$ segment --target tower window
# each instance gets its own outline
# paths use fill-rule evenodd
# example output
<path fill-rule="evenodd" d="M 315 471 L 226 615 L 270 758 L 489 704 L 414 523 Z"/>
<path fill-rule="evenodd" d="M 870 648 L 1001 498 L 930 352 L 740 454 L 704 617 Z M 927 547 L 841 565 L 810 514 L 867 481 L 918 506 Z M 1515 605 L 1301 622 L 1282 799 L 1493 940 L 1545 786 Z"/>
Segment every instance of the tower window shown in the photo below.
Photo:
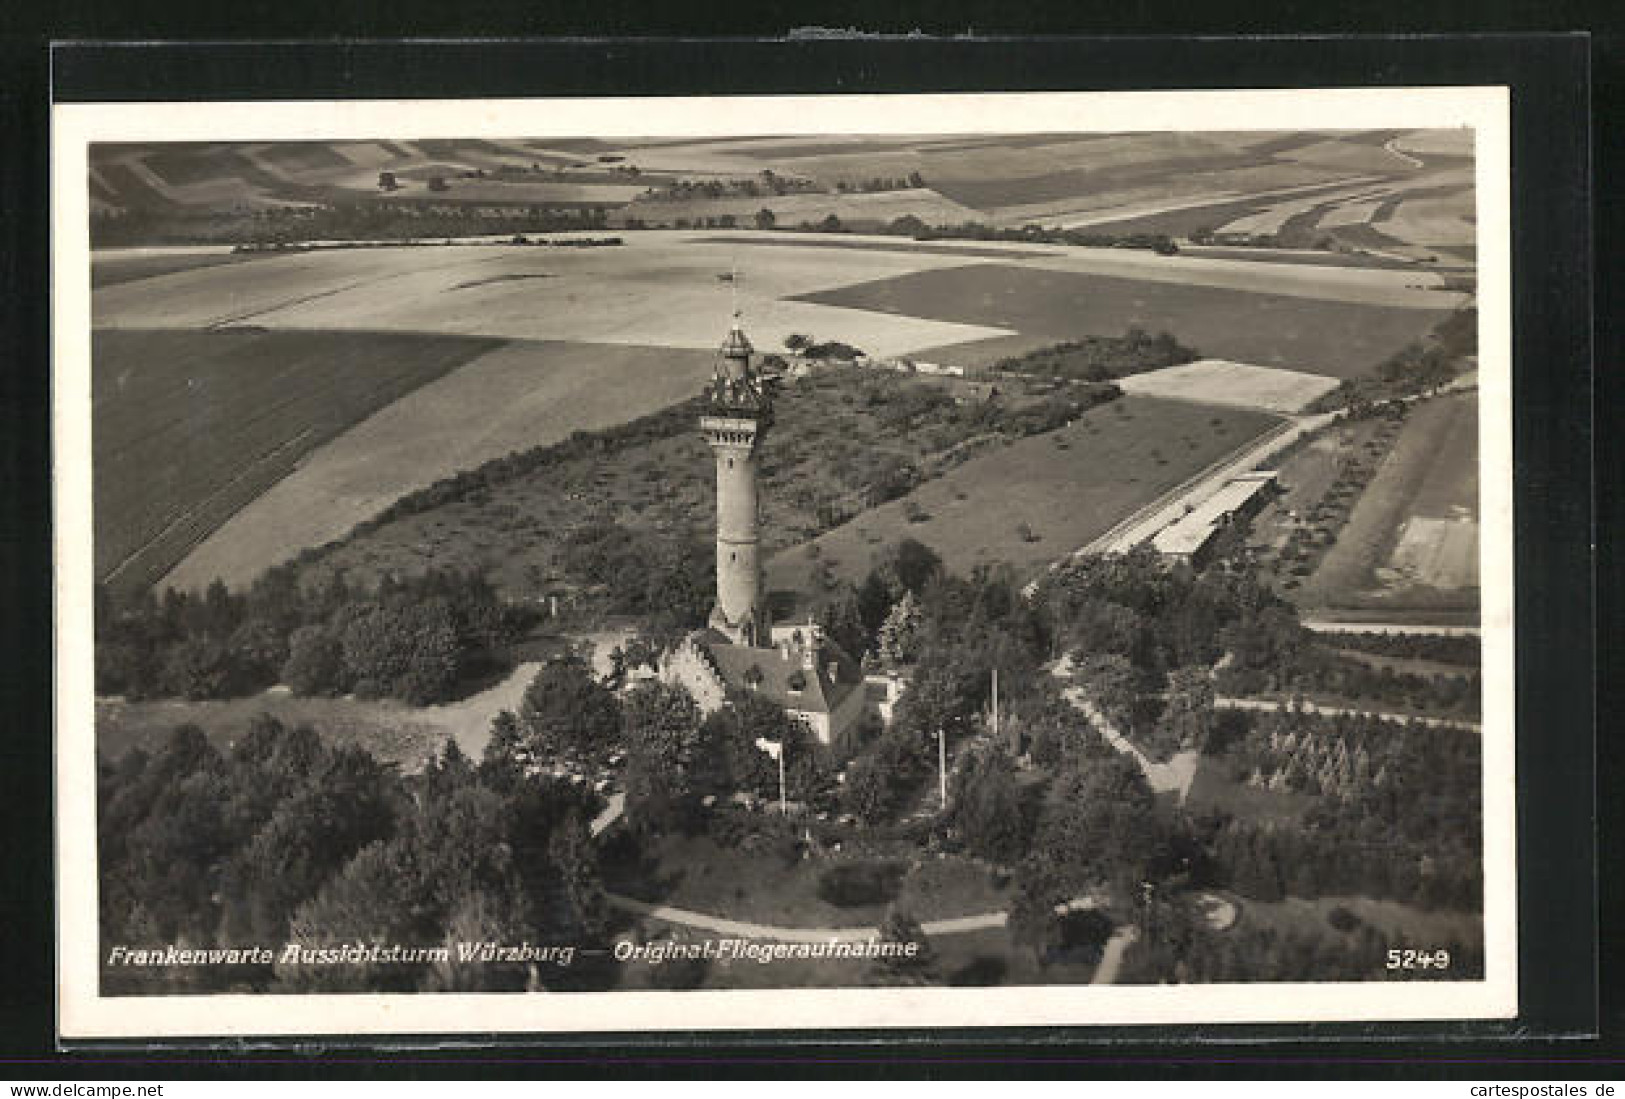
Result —
<path fill-rule="evenodd" d="M 734 460 L 731 456 L 728 460 L 728 468 L 730 469 L 734 468 Z"/>

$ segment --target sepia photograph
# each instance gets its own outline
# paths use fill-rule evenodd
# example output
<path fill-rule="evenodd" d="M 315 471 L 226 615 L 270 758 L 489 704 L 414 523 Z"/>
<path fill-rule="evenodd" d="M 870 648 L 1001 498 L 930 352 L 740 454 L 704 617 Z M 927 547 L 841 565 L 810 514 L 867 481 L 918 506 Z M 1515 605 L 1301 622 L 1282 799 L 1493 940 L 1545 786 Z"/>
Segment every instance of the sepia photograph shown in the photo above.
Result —
<path fill-rule="evenodd" d="M 1503 1018 L 1515 1014 L 1510 387 L 1504 89 L 373 103 L 76 105 L 56 108 L 56 448 L 61 1025 L 72 1036 L 188 1035 Z"/>

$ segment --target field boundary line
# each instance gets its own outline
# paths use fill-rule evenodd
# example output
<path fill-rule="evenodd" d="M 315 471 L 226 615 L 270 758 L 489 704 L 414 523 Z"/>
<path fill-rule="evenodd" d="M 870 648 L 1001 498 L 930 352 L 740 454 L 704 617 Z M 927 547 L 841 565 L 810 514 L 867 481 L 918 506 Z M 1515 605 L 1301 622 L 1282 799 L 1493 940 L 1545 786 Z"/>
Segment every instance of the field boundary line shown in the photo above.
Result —
<path fill-rule="evenodd" d="M 175 517 L 108 571 L 102 582 L 110 583 L 135 561 L 150 550 L 172 532 L 193 519 L 217 499 L 238 485 L 289 448 L 297 445 L 316 432 L 315 427 L 308 427 L 264 453 L 207 496 Z M 178 560 L 182 560 L 198 544 L 207 537 L 206 533 L 186 545 Z M 276 481 L 288 474 L 286 470 Z"/>

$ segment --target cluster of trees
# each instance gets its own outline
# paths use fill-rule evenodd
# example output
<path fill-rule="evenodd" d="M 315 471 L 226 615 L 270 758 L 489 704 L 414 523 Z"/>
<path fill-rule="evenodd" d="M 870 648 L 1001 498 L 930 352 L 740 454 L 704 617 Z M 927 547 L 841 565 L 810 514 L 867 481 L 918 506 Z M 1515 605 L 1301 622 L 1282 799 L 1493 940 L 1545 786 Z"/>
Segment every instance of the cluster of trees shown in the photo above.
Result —
<path fill-rule="evenodd" d="M 1190 243 L 1201 245 L 1217 245 L 1233 247 L 1271 249 L 1287 248 L 1294 249 L 1310 249 L 1327 252 L 1348 251 L 1348 247 L 1343 247 L 1335 235 L 1305 231 L 1307 227 L 1301 224 L 1293 225 L 1294 219 L 1290 219 L 1281 232 L 1269 233 L 1245 232 L 1219 232 L 1210 226 L 1198 227 L 1189 234 Z M 1314 224 L 1311 217 L 1309 225 Z"/>
<path fill-rule="evenodd" d="M 896 177 L 892 178 L 874 177 L 863 179 L 849 180 L 842 178 L 836 180 L 835 189 L 838 193 L 854 193 L 877 192 L 924 188 L 927 184 L 921 173 L 915 170 L 906 177 Z"/>
<path fill-rule="evenodd" d="M 618 696 L 610 686 L 600 681 L 587 661 L 573 651 L 548 660 L 529 683 L 517 714 L 504 710 L 493 722 L 490 751 L 526 771 L 545 761 L 565 761 L 600 765 L 622 745 L 622 713 Z"/>
<path fill-rule="evenodd" d="M 1002 358 L 993 364 L 992 371 L 1098 382 L 1194 361 L 1200 354 L 1183 345 L 1168 332 L 1160 332 L 1154 336 L 1137 327 L 1132 327 L 1121 337 L 1092 336 L 1079 340 L 1062 342 L 1035 349 L 1019 355 Z"/>
<path fill-rule="evenodd" d="M 1126 554 L 1075 559 L 1044 577 L 1035 597 L 1056 629 L 1058 649 L 1091 658 L 1111 654 L 1124 658 L 1134 677 L 1127 689 L 1134 693 L 1161 689 L 1173 669 L 1212 666 L 1227 652 L 1233 655 L 1228 668 L 1260 689 L 1281 689 L 1297 683 L 1312 637 L 1300 626 L 1294 609 L 1252 578 L 1242 573 L 1213 567 L 1198 573 L 1165 559 L 1144 546 Z"/>
<path fill-rule="evenodd" d="M 1315 409 L 1346 409 L 1351 417 L 1368 416 L 1395 399 L 1428 392 L 1449 382 L 1463 372 L 1477 353 L 1477 309 L 1468 305 L 1447 316 L 1425 337 L 1408 345 L 1383 362 L 1375 371 L 1342 380 L 1337 388 L 1316 402 Z"/>
<path fill-rule="evenodd" d="M 715 573 L 711 544 L 698 530 L 670 531 L 624 526 L 606 520 L 591 522 L 570 531 L 563 540 L 559 557 L 566 575 L 581 583 L 600 587 L 605 608 L 611 613 L 634 615 L 646 621 L 650 629 L 666 632 L 702 625 L 715 599 Z"/>
<path fill-rule="evenodd" d="M 244 593 L 231 593 L 217 580 L 201 596 L 167 588 L 161 598 L 148 589 L 126 594 L 98 586 L 96 598 L 96 675 L 98 693 L 137 699 L 156 697 L 221 698 L 253 693 L 280 682 L 305 695 L 356 693 L 365 697 L 394 697 L 416 704 L 446 700 L 472 679 L 507 665 L 509 648 L 523 630 L 522 616 L 504 604 L 480 575 L 433 571 L 407 580 L 386 577 L 375 589 L 352 587 L 337 575 L 320 587 L 302 587 L 290 566 L 270 570 Z"/>
<path fill-rule="evenodd" d="M 145 209 L 92 213 L 91 247 L 100 248 L 146 244 L 241 243 L 273 244 L 315 240 L 389 240 L 603 229 L 608 223 L 604 206 L 466 202 L 453 202 L 437 195 L 415 200 L 379 199 L 346 203 L 195 212 Z"/>
<path fill-rule="evenodd" d="M 797 333 L 793 333 L 784 339 L 785 348 L 792 353 L 807 359 L 822 360 L 834 359 L 852 361 L 865 357 L 863 350 L 852 345 L 838 340 L 819 341 L 810 336 Z"/>
<path fill-rule="evenodd" d="M 1114 234 L 1080 229 L 1063 229 L 1030 224 L 1013 228 L 1000 228 L 977 222 L 967 222 L 957 225 L 928 225 L 914 215 L 905 215 L 889 223 L 882 231 L 891 235 L 905 235 L 921 241 L 952 240 L 1001 241 L 1024 243 L 1058 244 L 1082 247 L 1109 247 L 1143 249 L 1167 255 L 1178 254 L 1177 244 L 1167 234 L 1153 233 Z"/>
<path fill-rule="evenodd" d="M 504 484 L 586 458 L 608 462 L 658 441 L 693 432 L 695 422 L 706 406 L 705 399 L 699 397 L 596 431 L 577 431 L 561 442 L 519 450 L 440 480 L 424 488 L 406 494 L 355 528 L 357 534 L 369 533 L 399 519 L 432 511 L 448 504 L 468 500 Z"/>
<path fill-rule="evenodd" d="M 788 194 L 816 192 L 822 189 L 815 181 L 802 177 L 785 177 L 766 168 L 753 177 L 693 179 L 681 178 L 659 188 L 650 187 L 640 200 L 656 202 L 683 201 L 694 199 L 721 199 L 731 197 L 754 197 L 764 195 L 782 196 Z"/>
<path fill-rule="evenodd" d="M 652 831 L 695 830 L 707 823 L 706 803 L 725 803 L 739 792 L 776 802 L 779 796 L 778 764 L 757 743 L 771 741 L 784 753 L 786 789 L 789 800 L 823 809 L 834 805 L 836 786 L 829 753 L 818 744 L 810 729 L 775 703 L 743 688 L 731 694 L 726 705 L 705 715 L 682 686 L 651 680 L 620 696 L 599 680 L 579 657 L 568 655 L 547 662 L 529 686 L 518 714 L 505 712 L 496 718 L 486 757 L 519 774 L 533 773 L 546 762 L 599 765 L 616 753 L 625 752 L 626 815 L 635 828 Z"/>
<path fill-rule="evenodd" d="M 595 808 L 589 797 L 563 784 L 527 779 L 498 760 L 475 765 L 451 743 L 421 774 L 403 775 L 355 747 L 332 747 L 308 727 L 288 728 L 264 716 L 227 750 L 219 750 L 194 726 L 180 726 L 157 751 L 133 750 L 98 767 L 99 905 L 103 942 L 141 948 L 171 943 L 184 947 L 372 944 L 430 948 L 460 941 L 576 943 L 603 930 L 603 905 L 595 857 L 584 825 Z M 111 994 L 180 991 L 379 991 L 523 989 L 538 977 L 523 966 L 459 965 L 454 952 L 450 962 L 368 966 L 204 966 L 174 970 L 127 967 L 104 968 L 104 991 Z M 581 979 L 581 968 L 543 971 L 540 980 Z"/>
<path fill-rule="evenodd" d="M 1477 670 L 1457 675 L 1426 675 L 1394 670 L 1388 667 L 1375 668 L 1354 659 L 1318 647 L 1306 654 L 1294 684 L 1296 690 L 1306 695 L 1346 701 L 1356 705 L 1376 705 L 1437 716 L 1477 719 L 1481 710 L 1482 680 Z"/>
<path fill-rule="evenodd" d="M 1322 641 L 1331 648 L 1402 658 L 1421 659 L 1469 667 L 1479 667 L 1482 656 L 1482 644 L 1478 636 L 1364 632 L 1329 632 L 1320 634 Z"/>
<path fill-rule="evenodd" d="M 1273 569 L 1287 572 L 1283 585 L 1288 590 L 1298 587 L 1315 569 L 1319 561 L 1335 542 L 1365 490 L 1395 442 L 1407 413 L 1405 404 L 1385 406 L 1383 418 L 1360 449 L 1353 449 L 1339 457 L 1335 478 L 1319 500 L 1309 506 L 1273 559 Z"/>
<path fill-rule="evenodd" d="M 1249 895 L 1268 900 L 1289 893 L 1302 896 L 1363 894 L 1427 906 L 1479 910 L 1482 896 L 1481 844 L 1480 739 L 1472 732 L 1409 726 L 1368 716 L 1326 716 L 1286 711 L 1257 715 L 1229 737 L 1220 758 L 1238 781 L 1313 798 L 1301 822 L 1289 828 L 1226 820 L 1211 821 L 1207 843 L 1221 874 Z"/>

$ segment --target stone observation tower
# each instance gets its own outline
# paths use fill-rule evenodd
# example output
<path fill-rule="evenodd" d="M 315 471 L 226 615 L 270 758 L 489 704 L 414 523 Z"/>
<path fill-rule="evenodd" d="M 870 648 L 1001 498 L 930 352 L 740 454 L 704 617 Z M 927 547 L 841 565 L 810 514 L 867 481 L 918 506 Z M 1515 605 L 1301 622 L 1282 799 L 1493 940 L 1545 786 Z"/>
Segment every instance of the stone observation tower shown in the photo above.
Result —
<path fill-rule="evenodd" d="M 771 646 L 771 632 L 764 600 L 759 553 L 758 451 L 773 418 L 772 403 L 764 382 L 752 363 L 753 347 L 741 329 L 737 311 L 731 329 L 719 350 L 715 372 L 707 392 L 709 406 L 701 418 L 701 431 L 716 457 L 716 506 L 717 602 L 708 623 L 738 646 Z"/>
<path fill-rule="evenodd" d="M 689 691 L 704 714 L 715 712 L 743 691 L 774 703 L 805 724 L 822 745 L 846 741 L 868 704 L 861 666 L 813 624 L 772 626 L 767 612 L 759 548 L 758 454 L 773 419 L 771 379 L 755 369 L 752 346 L 741 329 L 736 308 L 733 324 L 719 351 L 700 427 L 716 458 L 716 602 L 707 627 L 691 633 L 662 659 L 660 677 Z"/>

